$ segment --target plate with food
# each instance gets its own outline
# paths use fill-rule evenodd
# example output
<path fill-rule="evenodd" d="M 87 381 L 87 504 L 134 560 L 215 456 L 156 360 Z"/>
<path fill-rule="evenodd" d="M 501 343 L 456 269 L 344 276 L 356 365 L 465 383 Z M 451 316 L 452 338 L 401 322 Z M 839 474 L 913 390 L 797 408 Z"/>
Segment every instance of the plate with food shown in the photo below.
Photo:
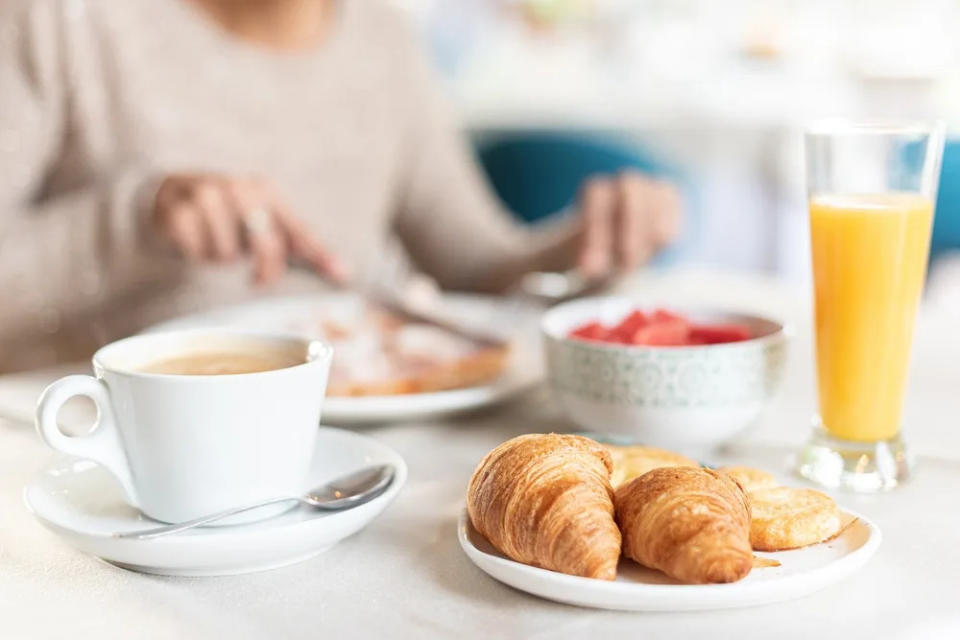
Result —
<path fill-rule="evenodd" d="M 226 327 L 305 334 L 331 343 L 335 349 L 323 412 L 325 423 L 364 423 L 410 419 L 475 409 L 500 402 L 532 386 L 541 378 L 537 354 L 529 348 L 536 340 L 508 340 L 498 343 L 484 340 L 468 330 L 465 335 L 367 302 L 358 295 L 347 293 L 322 294 L 265 299 L 178 318 L 149 328 L 154 331 L 217 327 Z M 462 321 L 465 328 L 504 325 L 506 310 L 502 303 L 490 296 L 450 295 L 443 297 L 442 309 L 448 322 Z M 534 333 L 536 320 L 525 324 L 523 310 L 510 309 L 514 328 L 531 324 Z"/>
<path fill-rule="evenodd" d="M 881 531 L 864 516 L 839 508 L 828 495 L 809 489 L 783 486 L 767 471 L 745 467 L 709 468 L 673 452 L 648 447 L 610 446 L 580 435 L 528 434 L 505 442 L 489 453 L 479 464 L 469 482 L 466 507 L 459 521 L 459 543 L 477 567 L 503 583 L 543 598 L 593 608 L 642 611 L 673 611 L 733 608 L 777 602 L 805 596 L 840 581 L 864 566 L 881 544 Z"/>

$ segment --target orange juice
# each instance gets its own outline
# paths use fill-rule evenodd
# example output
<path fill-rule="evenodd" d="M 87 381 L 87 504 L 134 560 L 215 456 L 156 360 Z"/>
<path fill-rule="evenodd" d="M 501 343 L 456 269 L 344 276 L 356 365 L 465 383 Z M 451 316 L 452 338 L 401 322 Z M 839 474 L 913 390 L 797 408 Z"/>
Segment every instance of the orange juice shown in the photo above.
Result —
<path fill-rule="evenodd" d="M 820 415 L 826 430 L 839 439 L 868 442 L 890 439 L 898 434 L 915 316 L 925 277 L 934 207 L 929 197 L 908 193 L 891 193 L 879 195 L 828 195 L 812 197 L 810 204 L 811 241 L 814 275 L 816 336 Z"/>

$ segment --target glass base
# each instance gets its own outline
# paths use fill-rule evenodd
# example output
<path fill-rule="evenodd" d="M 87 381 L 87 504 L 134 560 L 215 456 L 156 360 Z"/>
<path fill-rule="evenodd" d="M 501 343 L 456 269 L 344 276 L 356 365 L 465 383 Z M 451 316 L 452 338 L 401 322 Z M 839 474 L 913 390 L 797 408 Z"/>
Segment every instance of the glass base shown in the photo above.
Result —
<path fill-rule="evenodd" d="M 914 466 L 914 460 L 908 453 L 900 434 L 891 439 L 877 442 L 862 442 L 843 440 L 831 435 L 820 425 L 814 427 L 814 433 L 800 453 L 797 469 L 798 473 L 805 478 L 826 487 L 863 492 L 878 492 L 890 490 L 905 482 L 910 476 Z"/>

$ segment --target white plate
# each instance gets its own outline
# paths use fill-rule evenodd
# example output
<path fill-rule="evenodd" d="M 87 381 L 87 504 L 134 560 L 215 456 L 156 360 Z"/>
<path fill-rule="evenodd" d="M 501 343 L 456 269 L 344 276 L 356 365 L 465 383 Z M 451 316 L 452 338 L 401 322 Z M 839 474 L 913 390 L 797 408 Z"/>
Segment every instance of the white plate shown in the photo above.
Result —
<path fill-rule="evenodd" d="M 511 359 L 505 373 L 491 384 L 446 391 L 386 396 L 328 397 L 324 400 L 323 419 L 325 423 L 348 424 L 409 420 L 472 410 L 501 402 L 536 384 L 541 377 L 536 319 L 523 314 L 522 320 L 512 316 L 511 321 L 529 325 L 530 340 L 519 340 L 512 347 Z M 296 332 L 323 315 L 347 311 L 361 303 L 359 297 L 348 293 L 328 293 L 313 295 L 271 298 L 182 317 L 150 327 L 148 331 L 156 331 L 219 327 Z M 501 302 L 492 297 L 469 295 L 448 295 L 444 297 L 445 308 L 450 314 L 470 323 L 485 325 L 485 318 L 494 323 L 503 322 L 505 316 Z"/>
<path fill-rule="evenodd" d="M 385 493 L 365 505 L 341 512 L 326 512 L 299 507 L 267 520 L 245 525 L 200 528 L 167 537 L 143 540 L 112 538 L 111 533 L 145 528 L 156 524 L 127 503 L 119 485 L 111 474 L 93 462 L 76 458 L 67 458 L 40 473 L 24 490 L 25 505 L 41 523 L 75 548 L 120 566 L 145 573 L 198 576 L 236 574 L 284 566 L 316 555 L 364 527 L 385 509 L 401 489 L 407 477 L 407 468 L 402 458 L 391 449 L 368 437 L 334 428 L 320 427 L 313 464 L 305 489 L 370 464 L 393 464 L 396 469 L 395 479 Z"/>
<path fill-rule="evenodd" d="M 515 588 L 550 600 L 592 608 L 638 611 L 679 611 L 733 608 L 777 602 L 801 597 L 817 591 L 850 575 L 863 566 L 876 551 L 881 541 L 881 534 L 876 525 L 859 515 L 847 512 L 858 519 L 832 541 L 792 551 L 755 554 L 762 557 L 780 560 L 780 567 L 754 568 L 747 577 L 737 583 L 710 585 L 682 585 L 657 571 L 647 569 L 629 560 L 621 559 L 617 579 L 611 582 L 567 575 L 518 563 L 503 556 L 473 527 L 464 508 L 458 524 L 460 544 L 472 562 L 492 577 Z"/>

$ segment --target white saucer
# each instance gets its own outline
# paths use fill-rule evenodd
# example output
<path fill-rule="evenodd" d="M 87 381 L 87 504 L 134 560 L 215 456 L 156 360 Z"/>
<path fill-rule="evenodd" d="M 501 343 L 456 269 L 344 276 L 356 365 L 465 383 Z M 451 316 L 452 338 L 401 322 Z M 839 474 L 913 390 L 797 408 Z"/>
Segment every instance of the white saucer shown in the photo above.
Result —
<path fill-rule="evenodd" d="M 385 493 L 367 504 L 342 512 L 325 512 L 299 507 L 267 520 L 245 525 L 200 528 L 172 536 L 145 540 L 112 538 L 111 533 L 144 528 L 154 523 L 126 502 L 119 485 L 111 474 L 92 461 L 67 458 L 40 473 L 24 490 L 24 500 L 28 509 L 42 524 L 76 548 L 111 563 L 134 570 L 154 574 L 200 576 L 235 574 L 263 570 L 291 564 L 323 552 L 342 539 L 360 530 L 384 510 L 399 492 L 407 477 L 407 465 L 397 453 L 371 438 L 335 428 L 321 427 L 318 433 L 313 465 L 305 488 L 316 486 L 326 480 L 371 464 L 393 464 L 396 469 L 395 479 Z"/>
<path fill-rule="evenodd" d="M 638 611 L 680 611 L 734 608 L 777 602 L 802 597 L 841 580 L 861 568 L 878 549 L 882 535 L 875 524 L 859 515 L 847 512 L 855 521 L 832 541 L 792 551 L 755 554 L 782 562 L 780 567 L 754 568 L 747 577 L 736 583 L 712 585 L 681 585 L 657 571 L 647 569 L 629 560 L 621 560 L 617 579 L 611 582 L 567 575 L 518 563 L 503 556 L 473 527 L 464 508 L 458 524 L 459 542 L 471 561 L 492 577 L 515 588 L 550 600 L 592 608 Z"/>
<path fill-rule="evenodd" d="M 447 312 L 468 324 L 500 326 L 508 316 L 511 324 L 529 329 L 523 335 L 530 339 L 515 339 L 507 368 L 501 376 L 491 383 L 467 388 L 433 392 L 380 396 L 334 397 L 328 395 L 324 400 L 323 421 L 329 424 L 361 424 L 427 418 L 473 410 L 505 401 L 532 387 L 542 378 L 537 317 L 529 312 L 516 311 L 505 317 L 504 301 L 491 296 L 449 294 L 444 296 L 444 306 Z M 215 327 L 227 327 L 300 333 L 309 332 L 318 318 L 339 312 L 349 317 L 350 311 L 362 304 L 362 298 L 350 293 L 319 293 L 317 294 L 268 298 L 184 316 L 152 326 L 147 331 L 161 331 Z"/>

